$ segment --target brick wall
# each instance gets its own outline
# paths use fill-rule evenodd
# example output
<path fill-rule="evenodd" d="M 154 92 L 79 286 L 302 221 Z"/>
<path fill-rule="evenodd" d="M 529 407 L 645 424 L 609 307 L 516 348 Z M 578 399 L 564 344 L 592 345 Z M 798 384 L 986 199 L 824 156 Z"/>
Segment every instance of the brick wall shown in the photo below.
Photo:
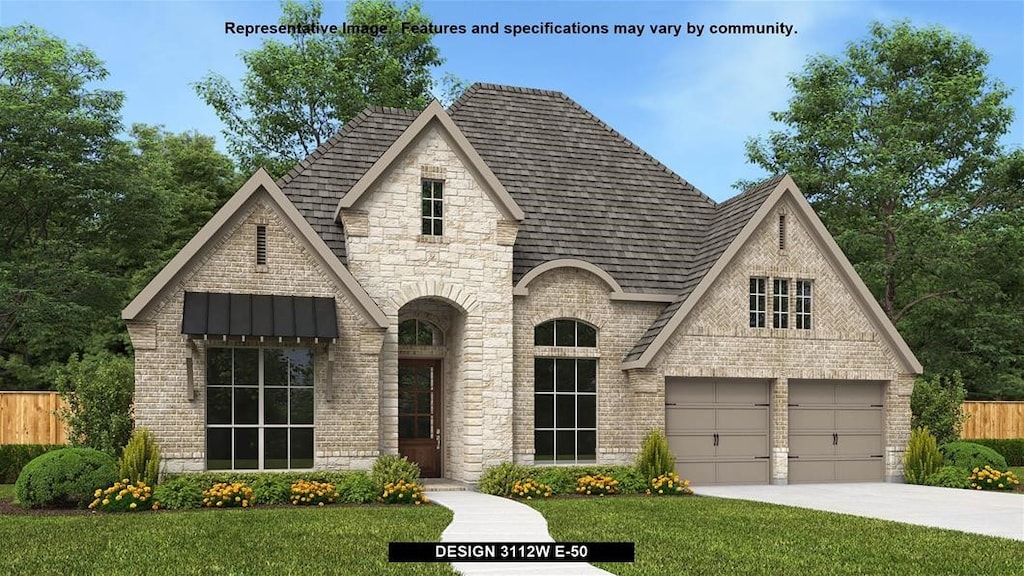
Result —
<path fill-rule="evenodd" d="M 170 472 L 203 470 L 205 466 L 205 349 L 214 345 L 256 346 L 260 343 L 233 338 L 226 342 L 198 342 L 194 353 L 180 332 L 184 291 L 232 292 L 334 297 L 340 337 L 335 344 L 265 342 L 265 346 L 309 346 L 314 349 L 315 391 L 315 466 L 319 468 L 366 468 L 379 453 L 377 399 L 379 337 L 349 302 L 348 295 L 334 285 L 296 231 L 281 218 L 269 197 L 261 191 L 242 208 L 222 235 L 207 246 L 189 272 L 128 327 L 136 348 L 136 391 L 135 412 L 137 425 L 151 428 L 162 451 L 165 468 Z M 255 226 L 267 226 L 267 266 L 258 268 L 255 263 Z M 194 363 L 194 399 L 187 399 L 186 359 L 191 356 Z M 328 357 L 333 358 L 333 373 L 327 377 Z"/>

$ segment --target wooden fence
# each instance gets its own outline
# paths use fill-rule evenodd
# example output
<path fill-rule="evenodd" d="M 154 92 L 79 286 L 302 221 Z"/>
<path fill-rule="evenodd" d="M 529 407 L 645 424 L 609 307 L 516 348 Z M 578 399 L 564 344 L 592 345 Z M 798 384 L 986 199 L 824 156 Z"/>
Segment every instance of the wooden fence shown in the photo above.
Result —
<path fill-rule="evenodd" d="M 964 411 L 969 417 L 965 423 L 961 436 L 966 439 L 983 438 L 1003 439 L 1008 438 L 1024 438 L 1024 402 L 996 401 L 966 401 L 964 405 Z"/>
<path fill-rule="evenodd" d="M 0 445 L 9 444 L 67 444 L 67 428 L 55 413 L 62 403 L 57 392 L 0 392 Z"/>

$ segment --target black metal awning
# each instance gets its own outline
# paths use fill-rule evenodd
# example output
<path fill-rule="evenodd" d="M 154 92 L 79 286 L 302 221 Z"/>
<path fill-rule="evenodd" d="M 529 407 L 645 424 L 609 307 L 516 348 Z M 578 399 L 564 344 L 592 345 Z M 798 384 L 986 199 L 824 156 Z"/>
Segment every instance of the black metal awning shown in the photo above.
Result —
<path fill-rule="evenodd" d="M 185 292 L 181 333 L 193 336 L 222 336 L 320 338 L 338 338 L 336 311 L 333 298 L 225 293 Z"/>

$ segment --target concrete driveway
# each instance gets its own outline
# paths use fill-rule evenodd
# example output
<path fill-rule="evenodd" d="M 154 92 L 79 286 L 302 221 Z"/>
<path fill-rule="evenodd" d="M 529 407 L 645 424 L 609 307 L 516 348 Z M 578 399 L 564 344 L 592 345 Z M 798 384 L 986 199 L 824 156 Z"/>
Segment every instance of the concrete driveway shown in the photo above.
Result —
<path fill-rule="evenodd" d="M 695 487 L 695 492 L 700 495 L 749 500 L 827 511 L 1020 540 L 1024 540 L 1024 494 L 1002 493 L 890 483 L 847 483 L 843 484 L 807 484 L 776 486 L 767 485 Z"/>

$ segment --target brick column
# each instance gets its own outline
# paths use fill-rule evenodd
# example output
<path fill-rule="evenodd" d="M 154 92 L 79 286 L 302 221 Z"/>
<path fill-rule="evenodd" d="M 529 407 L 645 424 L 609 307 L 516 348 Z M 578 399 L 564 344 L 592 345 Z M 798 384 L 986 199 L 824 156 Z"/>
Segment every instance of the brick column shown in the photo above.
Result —
<path fill-rule="evenodd" d="M 781 485 L 788 484 L 788 379 L 780 376 L 773 381 L 772 387 L 770 415 L 771 421 L 771 483 Z"/>

